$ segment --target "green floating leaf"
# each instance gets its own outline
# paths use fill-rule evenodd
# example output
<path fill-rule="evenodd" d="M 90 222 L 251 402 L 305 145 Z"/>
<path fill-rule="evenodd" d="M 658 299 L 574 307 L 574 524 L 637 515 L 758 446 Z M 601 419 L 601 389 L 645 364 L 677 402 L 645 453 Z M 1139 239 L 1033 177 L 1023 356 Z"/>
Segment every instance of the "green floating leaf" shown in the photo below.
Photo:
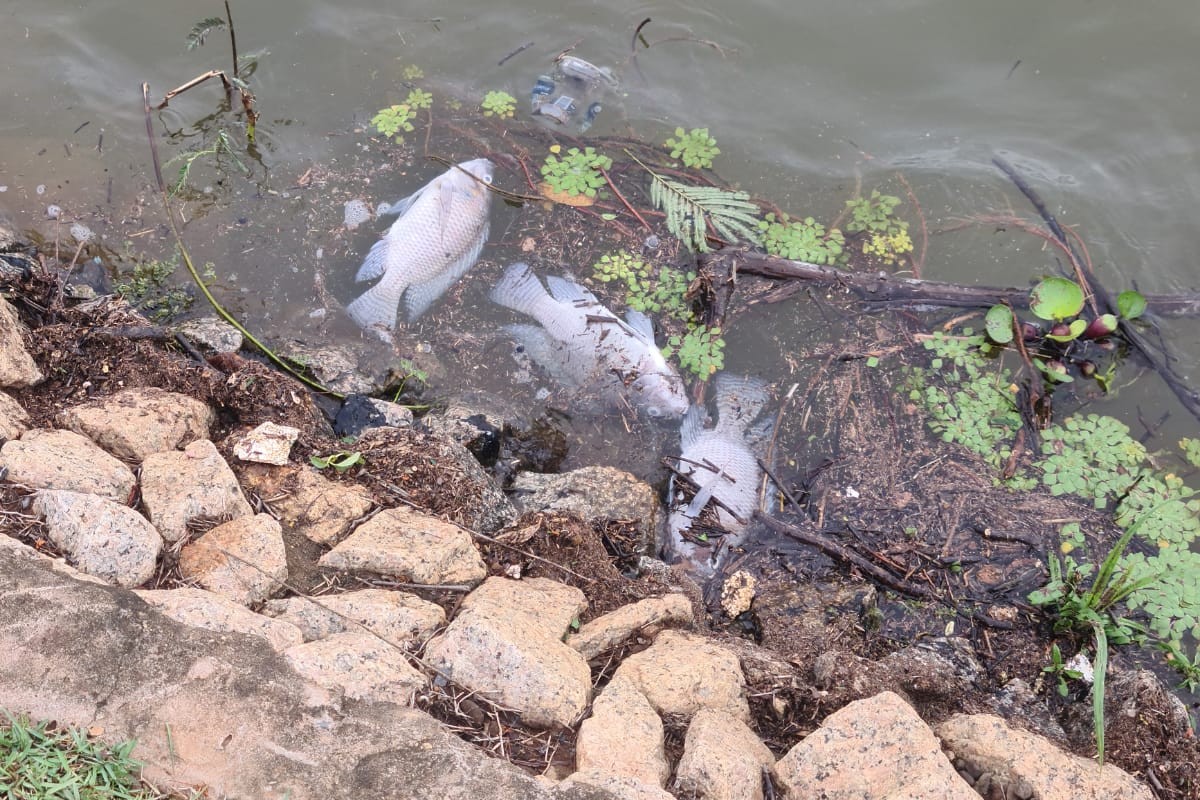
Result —
<path fill-rule="evenodd" d="M 1059 277 L 1051 277 L 1044 280 L 1033 289 L 1030 296 L 1030 310 L 1041 319 L 1054 321 L 1065 320 L 1075 316 L 1083 309 L 1084 296 L 1081 288 L 1075 282 Z"/>
<path fill-rule="evenodd" d="M 1071 322 L 1069 326 L 1069 333 L 1058 335 L 1052 333 L 1047 334 L 1046 338 L 1060 342 L 1069 342 L 1078 338 L 1088 327 L 1088 323 L 1082 319 L 1076 319 Z"/>
<path fill-rule="evenodd" d="M 985 319 L 985 325 L 988 336 L 995 342 L 999 344 L 1006 344 L 1012 341 L 1013 335 L 1012 313 L 1009 307 L 1004 305 L 995 305 L 988 310 Z"/>
<path fill-rule="evenodd" d="M 1120 293 L 1117 300 L 1118 312 L 1122 318 L 1133 320 L 1143 315 L 1147 306 L 1147 302 L 1143 295 L 1136 291 L 1132 290 L 1125 290 Z"/>

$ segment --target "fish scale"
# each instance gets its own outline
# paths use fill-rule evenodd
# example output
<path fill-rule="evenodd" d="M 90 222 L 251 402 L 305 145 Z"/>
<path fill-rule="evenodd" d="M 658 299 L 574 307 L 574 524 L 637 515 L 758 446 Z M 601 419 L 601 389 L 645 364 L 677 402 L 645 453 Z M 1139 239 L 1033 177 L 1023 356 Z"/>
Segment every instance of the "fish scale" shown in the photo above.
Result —
<path fill-rule="evenodd" d="M 466 274 L 477 261 L 489 234 L 491 193 L 487 187 L 492 181 L 494 166 L 488 159 L 476 159 L 458 165 L 437 177 L 409 197 L 388 206 L 386 213 L 397 213 L 398 217 L 385 236 L 373 245 L 356 275 L 356 283 L 379 278 L 378 282 L 346 307 L 347 313 L 360 327 L 386 341 L 391 341 L 400 302 L 404 300 L 409 322 L 416 320 L 452 285 Z"/>

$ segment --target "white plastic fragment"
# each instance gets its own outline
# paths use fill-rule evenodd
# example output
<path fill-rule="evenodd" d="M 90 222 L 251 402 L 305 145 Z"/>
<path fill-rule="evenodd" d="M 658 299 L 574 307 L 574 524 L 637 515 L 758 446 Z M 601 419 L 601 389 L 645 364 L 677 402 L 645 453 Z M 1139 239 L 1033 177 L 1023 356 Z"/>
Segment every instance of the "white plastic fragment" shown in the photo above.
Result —
<path fill-rule="evenodd" d="M 299 429 L 266 421 L 242 437 L 234 446 L 234 454 L 239 460 L 283 466 L 287 464 L 290 451 L 299 434 Z"/>

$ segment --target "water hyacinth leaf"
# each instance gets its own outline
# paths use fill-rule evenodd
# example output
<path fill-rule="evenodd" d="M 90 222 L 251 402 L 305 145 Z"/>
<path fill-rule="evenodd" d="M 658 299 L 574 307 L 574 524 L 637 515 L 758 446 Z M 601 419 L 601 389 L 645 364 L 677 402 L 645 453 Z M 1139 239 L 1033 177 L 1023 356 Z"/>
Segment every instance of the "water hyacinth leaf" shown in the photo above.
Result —
<path fill-rule="evenodd" d="M 1049 339 L 1060 342 L 1068 342 L 1076 339 L 1088 328 L 1088 323 L 1082 319 L 1076 319 L 1071 322 L 1068 328 L 1068 332 L 1064 334 L 1056 334 L 1052 333 L 1047 335 Z"/>
<path fill-rule="evenodd" d="M 995 305 L 988 310 L 985 319 L 985 325 L 988 336 L 995 342 L 999 344 L 1006 344 L 1012 341 L 1013 337 L 1011 309 L 1004 305 Z"/>
<path fill-rule="evenodd" d="M 1081 288 L 1075 282 L 1059 277 L 1051 277 L 1045 279 L 1032 290 L 1030 297 L 1030 309 L 1038 317 L 1045 320 L 1065 320 L 1075 316 L 1083 309 L 1084 296 Z"/>
<path fill-rule="evenodd" d="M 1033 359 L 1034 363 L 1037 367 L 1051 382 L 1062 383 L 1068 383 L 1073 381 L 1072 376 L 1068 374 L 1065 365 L 1057 361 L 1051 361 L 1049 362 L 1038 359 Z"/>
<path fill-rule="evenodd" d="M 1117 300 L 1118 312 L 1122 318 L 1133 320 L 1141 316 L 1145 311 L 1147 306 L 1147 302 L 1144 297 L 1139 292 L 1132 290 L 1125 290 L 1120 293 Z"/>

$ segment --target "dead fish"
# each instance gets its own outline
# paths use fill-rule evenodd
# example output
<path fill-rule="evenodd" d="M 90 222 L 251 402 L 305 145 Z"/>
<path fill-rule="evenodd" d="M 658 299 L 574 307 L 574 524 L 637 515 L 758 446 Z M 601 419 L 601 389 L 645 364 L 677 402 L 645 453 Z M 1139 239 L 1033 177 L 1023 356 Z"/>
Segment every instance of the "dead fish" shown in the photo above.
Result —
<path fill-rule="evenodd" d="M 712 428 L 705 428 L 706 413 L 702 405 L 690 407 L 681 424 L 681 452 L 677 472 L 695 486 L 695 493 L 687 500 L 680 490 L 680 477 L 673 477 L 670 489 L 671 509 L 668 519 L 668 550 L 675 559 L 683 561 L 688 569 L 707 578 L 714 573 L 721 555 L 744 540 L 749 523 L 757 506 L 759 487 L 763 474 L 756 449 L 770 439 L 772 420 L 751 428 L 767 401 L 767 383 L 761 379 L 720 373 L 713 380 L 719 417 Z M 713 533 L 724 534 L 725 547 L 720 549 L 694 540 L 714 528 Z"/>
<path fill-rule="evenodd" d="M 623 321 L 603 306 L 591 292 L 566 278 L 547 277 L 548 292 L 526 263 L 512 263 L 490 295 L 494 302 L 533 317 L 540 325 L 507 325 L 508 332 L 525 348 L 530 358 L 561 383 L 573 388 L 599 392 L 611 401 L 623 397 L 652 417 L 680 417 L 689 406 L 681 377 L 666 361 L 654 340 L 651 320 L 640 312 L 630 310 Z"/>
<path fill-rule="evenodd" d="M 435 178 L 412 195 L 378 212 L 399 215 L 385 236 L 372 247 L 354 279 L 359 282 L 382 278 L 379 282 L 347 306 L 347 313 L 361 327 L 389 343 L 403 295 L 409 322 L 417 319 L 453 284 L 475 264 L 489 233 L 491 194 L 488 188 L 493 178 L 494 165 L 486 157 L 462 163 Z"/>

